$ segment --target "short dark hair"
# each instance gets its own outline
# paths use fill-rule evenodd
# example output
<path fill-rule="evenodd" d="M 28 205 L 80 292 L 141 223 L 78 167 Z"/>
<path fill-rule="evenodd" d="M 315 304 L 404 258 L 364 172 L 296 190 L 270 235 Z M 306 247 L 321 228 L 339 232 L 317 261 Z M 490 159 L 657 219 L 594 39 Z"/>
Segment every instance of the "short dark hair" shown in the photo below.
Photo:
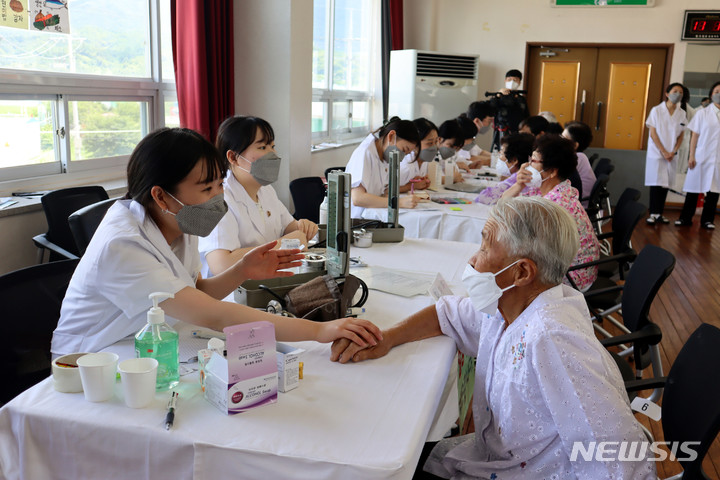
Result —
<path fill-rule="evenodd" d="M 463 146 L 464 141 L 464 137 L 459 124 L 456 119 L 451 119 L 443 122 L 439 127 L 438 131 L 438 135 L 444 140 L 450 139 L 454 139 L 453 146 L 458 147 Z"/>
<path fill-rule="evenodd" d="M 463 142 L 467 139 L 475 137 L 477 135 L 478 131 L 477 127 L 471 119 L 464 113 L 459 116 L 456 119 L 460 128 L 460 130 L 463 136 Z"/>
<path fill-rule="evenodd" d="M 229 165 L 225 155 L 221 155 L 215 147 L 202 135 L 192 130 L 184 128 L 162 128 L 147 135 L 139 142 L 131 154 L 127 166 L 128 197 L 147 207 L 152 203 L 151 189 L 157 185 L 170 194 L 176 193 L 178 183 L 182 182 L 199 162 L 203 162 L 204 182 L 208 183 L 225 176 Z"/>
<path fill-rule="evenodd" d="M 571 121 L 566 124 L 565 127 L 571 139 L 578 144 L 577 151 L 582 152 L 589 146 L 593 138 L 592 129 L 586 124 L 579 121 Z"/>
<path fill-rule="evenodd" d="M 496 114 L 496 110 L 489 101 L 475 101 L 470 104 L 466 116 L 472 120 L 476 118 L 480 119 L 481 121 L 488 117 L 494 117 Z"/>
<path fill-rule="evenodd" d="M 515 69 L 511 69 L 505 74 L 505 78 L 510 77 L 516 77 L 522 80 L 522 74 L 519 70 Z"/>
<path fill-rule="evenodd" d="M 518 167 L 527 162 L 532 154 L 535 141 L 535 137 L 531 134 L 525 133 L 516 133 L 503 136 L 500 141 L 501 145 L 505 145 L 504 153 L 507 160 L 510 161 L 518 161 Z"/>
<path fill-rule="evenodd" d="M 262 133 L 264 142 L 269 144 L 273 142 L 275 138 L 274 131 L 270 124 L 265 120 L 261 118 L 252 116 L 234 116 L 226 119 L 219 127 L 216 139 L 216 146 L 222 156 L 226 156 L 227 151 L 231 151 L 240 153 L 244 151 L 254 143 L 258 130 Z"/>
<path fill-rule="evenodd" d="M 544 132 L 547 132 L 548 127 L 550 122 L 544 117 L 539 115 L 535 115 L 537 116 L 532 116 L 525 119 L 520 122 L 519 127 L 527 126 L 534 135 L 538 135 Z"/>
<path fill-rule="evenodd" d="M 386 124 L 379 128 L 376 132 L 379 138 L 384 139 L 391 131 L 395 131 L 398 138 L 414 144 L 419 147 L 420 143 L 419 133 L 414 123 L 409 120 L 403 120 L 396 116 L 390 118 Z"/>
<path fill-rule="evenodd" d="M 418 132 L 419 137 L 421 141 L 425 139 L 432 131 L 438 131 L 437 126 L 431 121 L 423 117 L 412 120 Z"/>
<path fill-rule="evenodd" d="M 668 85 L 665 90 L 665 93 L 670 93 L 671 90 L 675 87 L 679 87 L 682 89 L 684 89 L 685 88 L 683 84 L 678 82 L 676 82 Z"/>
<path fill-rule="evenodd" d="M 547 130 L 546 128 L 545 133 L 555 135 L 562 135 L 563 130 L 564 130 L 562 125 L 560 123 L 556 122 L 549 122 L 548 125 Z"/>
<path fill-rule="evenodd" d="M 712 94 L 714 89 L 719 85 L 720 85 L 720 81 L 716 81 L 711 87 L 708 94 L 708 97 L 711 101 L 712 103 Z"/>
<path fill-rule="evenodd" d="M 542 157 L 543 165 L 543 169 L 556 168 L 558 172 L 558 176 L 562 180 L 566 180 L 577 170 L 577 157 L 573 142 L 563 137 L 554 135 L 542 135 L 536 140 L 534 149 L 539 152 Z"/>

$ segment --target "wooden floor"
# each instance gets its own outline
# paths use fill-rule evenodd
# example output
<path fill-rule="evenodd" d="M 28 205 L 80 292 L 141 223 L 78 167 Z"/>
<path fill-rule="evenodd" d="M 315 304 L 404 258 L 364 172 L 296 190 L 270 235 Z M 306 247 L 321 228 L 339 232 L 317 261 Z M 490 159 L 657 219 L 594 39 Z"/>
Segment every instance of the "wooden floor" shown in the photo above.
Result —
<path fill-rule="evenodd" d="M 643 219 L 633 233 L 633 247 L 639 252 L 645 244 L 654 244 L 672 252 L 676 259 L 676 264 L 673 272 L 660 290 L 651 308 L 650 319 L 661 327 L 664 336 L 660 345 L 664 370 L 666 374 L 682 346 L 692 332 L 702 323 L 709 323 L 720 328 L 720 229 L 713 232 L 698 228 L 699 216 L 695 216 L 692 227 L 676 227 L 672 224 L 651 226 L 645 224 Z M 712 479 L 720 479 L 720 440 L 716 439 L 703 464 L 706 474 Z M 665 478 L 683 471 L 677 463 L 668 460 L 658 465 L 659 478 Z M 650 428 L 657 440 L 663 439 L 661 425 L 640 414 L 636 415 L 646 427 Z M 667 211 L 666 216 L 673 222 L 678 216 L 678 211 Z M 707 399 L 713 403 L 720 399 Z"/>

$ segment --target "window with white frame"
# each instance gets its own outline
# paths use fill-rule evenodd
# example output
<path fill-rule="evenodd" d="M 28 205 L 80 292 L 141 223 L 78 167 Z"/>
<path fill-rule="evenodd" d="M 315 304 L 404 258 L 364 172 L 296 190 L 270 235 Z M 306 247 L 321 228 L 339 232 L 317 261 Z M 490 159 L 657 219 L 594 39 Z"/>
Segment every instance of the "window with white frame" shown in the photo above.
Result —
<path fill-rule="evenodd" d="M 370 131 L 373 95 L 373 50 L 375 46 L 373 39 L 376 0 L 314 0 L 312 85 L 313 89 L 312 114 L 312 134 L 315 141 L 329 141 L 338 142 Z"/>
<path fill-rule="evenodd" d="M 170 0 L 126 0 L 120 8 L 117 2 L 106 0 L 60 0 L 51 2 L 27 2 L 29 10 L 18 13 L 37 19 L 33 8 L 40 8 L 47 18 L 55 14 L 67 18 L 63 33 L 53 31 L 51 22 L 42 30 L 9 27 L 6 19 L 14 14 L 9 10 L 0 12 L 0 146 L 0 182 L 52 175 L 75 174 L 92 170 L 109 175 L 123 173 L 129 155 L 137 143 L 149 132 L 163 125 L 176 126 L 179 122 L 171 51 Z M 18 1 L 15 10 L 26 6 Z"/>

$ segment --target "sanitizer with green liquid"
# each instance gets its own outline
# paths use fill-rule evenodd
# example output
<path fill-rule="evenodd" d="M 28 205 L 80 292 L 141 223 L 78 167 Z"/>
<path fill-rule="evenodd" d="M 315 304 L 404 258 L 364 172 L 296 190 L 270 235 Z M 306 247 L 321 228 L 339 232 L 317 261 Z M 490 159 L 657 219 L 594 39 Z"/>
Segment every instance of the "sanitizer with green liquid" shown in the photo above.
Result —
<path fill-rule="evenodd" d="M 168 298 L 173 298 L 174 294 L 163 292 L 153 292 L 149 296 L 153 303 L 153 307 L 147 312 L 147 325 L 135 335 L 135 344 L 136 358 L 147 357 L 155 358 L 158 362 L 156 390 L 163 391 L 171 389 L 179 383 L 179 352 L 178 333 L 165 322 L 164 312 L 157 304 Z"/>

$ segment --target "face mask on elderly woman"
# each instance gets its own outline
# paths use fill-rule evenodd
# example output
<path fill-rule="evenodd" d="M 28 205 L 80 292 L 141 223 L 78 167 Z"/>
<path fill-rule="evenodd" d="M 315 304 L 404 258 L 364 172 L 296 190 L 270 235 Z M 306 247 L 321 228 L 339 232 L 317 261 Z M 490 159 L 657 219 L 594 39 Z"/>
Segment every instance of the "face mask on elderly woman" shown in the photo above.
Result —
<path fill-rule="evenodd" d="M 519 259 L 495 273 L 489 272 L 478 272 L 472 265 L 467 264 L 462 276 L 462 282 L 466 289 L 475 309 L 491 315 L 495 315 L 498 305 L 498 301 L 504 292 L 514 287 L 514 284 L 502 289 L 496 283 L 495 277 L 517 263 Z"/>

